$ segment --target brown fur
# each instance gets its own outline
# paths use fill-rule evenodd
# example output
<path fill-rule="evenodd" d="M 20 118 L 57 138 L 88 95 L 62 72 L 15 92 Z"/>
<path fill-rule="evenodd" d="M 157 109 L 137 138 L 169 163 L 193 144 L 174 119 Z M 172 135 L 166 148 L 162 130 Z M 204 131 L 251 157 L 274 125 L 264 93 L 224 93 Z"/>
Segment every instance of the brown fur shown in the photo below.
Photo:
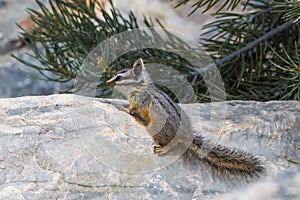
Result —
<path fill-rule="evenodd" d="M 265 168 L 259 159 L 250 154 L 240 150 L 236 150 L 225 146 L 211 144 L 202 137 L 196 136 L 193 142 L 189 149 L 197 153 L 197 157 L 208 167 L 209 167 L 214 174 L 217 174 L 229 176 L 237 176 L 253 178 L 257 178 L 261 176 L 261 175 L 265 173 Z"/>
<path fill-rule="evenodd" d="M 213 174 L 218 174 L 227 177 L 233 176 L 248 177 L 258 177 L 266 171 L 260 160 L 252 155 L 248 153 L 238 150 L 234 150 L 228 147 L 218 145 L 214 145 L 204 138 L 200 136 L 194 136 L 191 134 L 192 130 L 188 118 L 178 105 L 167 96 L 167 95 L 157 88 L 151 82 L 147 82 L 149 79 L 148 75 L 144 68 L 143 61 L 140 59 L 135 62 L 133 69 L 123 70 L 106 82 L 111 85 L 114 84 L 120 90 L 122 89 L 125 94 L 129 95 L 130 103 L 127 112 L 132 115 L 146 126 L 148 132 L 159 146 L 154 146 L 154 153 L 164 154 L 176 146 L 170 145 L 176 137 L 175 145 L 180 143 L 186 146 L 187 150 L 186 155 L 190 158 L 201 161 L 206 167 L 210 169 Z M 117 80 L 116 76 L 122 76 L 124 80 Z M 128 81 L 132 78 L 132 82 Z M 136 80 L 140 80 L 140 82 L 136 82 Z M 143 78 L 139 79 L 142 75 Z"/>

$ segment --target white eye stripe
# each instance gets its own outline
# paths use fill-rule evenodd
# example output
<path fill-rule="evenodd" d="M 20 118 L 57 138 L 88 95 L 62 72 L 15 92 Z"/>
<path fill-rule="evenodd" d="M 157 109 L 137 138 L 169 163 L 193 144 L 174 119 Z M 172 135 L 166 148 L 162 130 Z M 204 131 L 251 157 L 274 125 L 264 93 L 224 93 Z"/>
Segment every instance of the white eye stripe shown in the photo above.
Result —
<path fill-rule="evenodd" d="M 123 71 L 123 70 L 119 72 L 114 76 L 117 78 L 119 76 L 125 77 L 131 75 L 131 71 L 130 70 L 126 71 Z"/>

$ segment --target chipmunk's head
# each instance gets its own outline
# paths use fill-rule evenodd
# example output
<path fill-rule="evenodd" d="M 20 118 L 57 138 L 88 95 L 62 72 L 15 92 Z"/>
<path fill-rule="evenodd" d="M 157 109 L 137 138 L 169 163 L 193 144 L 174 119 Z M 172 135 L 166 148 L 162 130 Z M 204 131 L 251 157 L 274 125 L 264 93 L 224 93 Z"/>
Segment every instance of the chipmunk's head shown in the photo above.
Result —
<path fill-rule="evenodd" d="M 144 64 L 142 58 L 138 58 L 134 63 L 132 68 L 129 68 L 118 71 L 113 77 L 106 82 L 108 86 L 112 87 L 116 90 L 124 94 L 126 94 L 130 93 L 135 89 L 140 86 L 148 85 L 151 81 L 147 72 L 146 72 Z"/>

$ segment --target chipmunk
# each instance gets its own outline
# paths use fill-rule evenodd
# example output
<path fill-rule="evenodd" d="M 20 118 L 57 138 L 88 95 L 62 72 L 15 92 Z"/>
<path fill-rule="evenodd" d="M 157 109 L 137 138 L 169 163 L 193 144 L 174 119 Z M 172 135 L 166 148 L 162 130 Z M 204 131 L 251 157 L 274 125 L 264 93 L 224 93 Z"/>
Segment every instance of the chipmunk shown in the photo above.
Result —
<path fill-rule="evenodd" d="M 260 160 L 252 155 L 243 151 L 235 150 L 224 146 L 211 144 L 209 140 L 201 136 L 197 136 L 193 135 L 187 117 L 178 104 L 173 101 L 163 92 L 155 86 L 144 66 L 143 60 L 140 58 L 136 60 L 131 69 L 124 69 L 116 73 L 112 78 L 107 81 L 107 84 L 123 94 L 129 99 L 129 106 L 118 106 L 118 108 L 132 115 L 139 121 L 145 125 L 148 132 L 152 137 L 155 143 L 154 148 L 154 153 L 160 154 L 164 154 L 174 148 L 180 143 L 186 146 L 190 156 L 194 155 L 209 168 L 210 168 L 213 174 L 230 175 L 240 175 L 244 177 L 259 177 L 265 171 L 265 167 L 262 165 Z M 184 131 L 184 134 L 180 133 L 178 136 L 178 131 L 181 127 Z"/>

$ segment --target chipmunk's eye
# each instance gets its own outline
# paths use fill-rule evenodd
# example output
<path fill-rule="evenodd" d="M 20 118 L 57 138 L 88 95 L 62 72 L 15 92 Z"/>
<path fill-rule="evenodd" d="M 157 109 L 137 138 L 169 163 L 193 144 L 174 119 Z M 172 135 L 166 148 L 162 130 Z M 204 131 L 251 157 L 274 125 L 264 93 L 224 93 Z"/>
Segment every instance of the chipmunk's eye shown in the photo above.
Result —
<path fill-rule="evenodd" d="M 121 76 L 117 76 L 115 79 L 115 81 L 119 81 L 123 80 L 123 77 Z"/>

